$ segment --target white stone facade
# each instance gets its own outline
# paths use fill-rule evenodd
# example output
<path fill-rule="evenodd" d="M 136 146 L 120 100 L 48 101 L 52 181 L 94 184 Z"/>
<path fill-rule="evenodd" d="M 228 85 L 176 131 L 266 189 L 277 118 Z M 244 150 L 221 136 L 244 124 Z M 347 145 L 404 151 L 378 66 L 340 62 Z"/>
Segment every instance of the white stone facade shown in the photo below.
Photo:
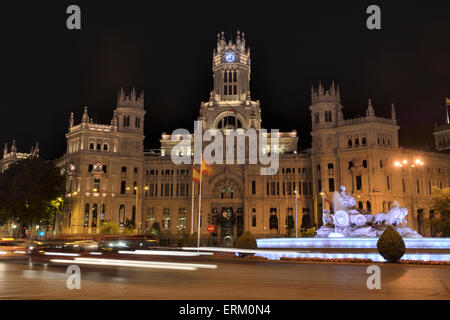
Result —
<path fill-rule="evenodd" d="M 207 225 L 216 224 L 218 244 L 227 236 L 234 241 L 245 229 L 260 237 L 286 236 L 288 216 L 295 216 L 295 190 L 299 191 L 302 200 L 298 204 L 298 225 L 321 224 L 322 190 L 326 209 L 332 200 L 332 193 L 342 185 L 354 196 L 360 209 L 373 213 L 387 212 L 395 199 L 410 210 L 408 225 L 423 234 L 430 234 L 423 221 L 430 216 L 429 205 L 431 186 L 450 187 L 450 156 L 443 154 L 401 149 L 398 144 L 398 128 L 393 105 L 391 119 L 377 117 L 370 99 L 365 118 L 344 119 L 339 89 L 333 85 L 327 90 L 321 85 L 316 89 L 312 88 L 312 103 L 310 107 L 312 119 L 312 147 L 301 152 L 297 150 L 298 140 L 296 131 L 280 133 L 280 169 L 277 175 L 265 176 L 260 174 L 260 164 L 213 165 L 213 175 L 203 177 L 202 225 L 201 234 L 208 237 Z M 174 237 L 190 233 L 192 202 L 192 164 L 175 165 L 171 160 L 170 152 L 174 145 L 170 134 L 162 134 L 160 151 L 144 151 L 144 95 L 137 96 L 133 88 L 129 97 L 121 90 L 110 126 L 95 124 L 88 116 L 86 107 L 80 124 L 75 125 L 72 113 L 67 138 L 67 152 L 60 161 L 67 171 L 67 202 L 63 230 L 68 233 L 98 233 L 102 221 L 114 221 L 123 227 L 127 218 L 133 220 L 139 233 L 148 232 L 155 221 L 162 225 L 162 235 Z M 222 130 L 238 128 L 260 130 L 262 121 L 260 102 L 251 100 L 249 88 L 250 74 L 250 50 L 246 47 L 244 35 L 239 33 L 235 42 L 226 42 L 223 34 L 219 34 L 217 47 L 213 55 L 214 86 L 209 101 L 201 103 L 198 120 L 207 128 Z M 395 167 L 392 163 L 406 159 L 413 162 L 417 157 L 424 161 L 424 166 L 408 169 Z M 194 207 L 194 231 L 197 231 L 198 191 L 196 183 Z"/>

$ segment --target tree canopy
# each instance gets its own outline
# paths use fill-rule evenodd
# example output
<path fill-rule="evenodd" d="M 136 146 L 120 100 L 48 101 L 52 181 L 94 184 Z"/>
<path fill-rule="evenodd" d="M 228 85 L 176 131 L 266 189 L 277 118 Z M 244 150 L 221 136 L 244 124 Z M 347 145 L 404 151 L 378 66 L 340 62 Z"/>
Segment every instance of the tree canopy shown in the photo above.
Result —
<path fill-rule="evenodd" d="M 0 174 L 0 223 L 4 223 L 8 221 L 12 221 L 26 225 L 39 224 L 49 224 L 50 220 L 60 209 L 65 192 L 65 177 L 53 162 L 44 160 L 40 158 L 29 158 L 17 162 L 13 164 L 6 170 Z"/>
<path fill-rule="evenodd" d="M 434 217 L 430 222 L 431 226 L 436 227 L 438 232 L 441 232 L 443 237 L 450 237 L 450 188 L 445 188 L 441 189 L 433 186 L 431 202 L 430 205 L 431 209 L 440 214 L 440 218 Z"/>

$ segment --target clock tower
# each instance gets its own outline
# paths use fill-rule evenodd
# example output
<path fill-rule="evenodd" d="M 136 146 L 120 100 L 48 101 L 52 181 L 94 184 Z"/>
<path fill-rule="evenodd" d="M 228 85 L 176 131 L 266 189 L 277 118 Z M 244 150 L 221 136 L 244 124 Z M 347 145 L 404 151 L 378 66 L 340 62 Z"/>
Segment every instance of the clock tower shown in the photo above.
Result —
<path fill-rule="evenodd" d="M 212 128 L 223 129 L 241 128 L 246 129 L 250 128 L 261 129 L 261 116 L 260 101 L 251 101 L 250 94 L 250 49 L 246 47 L 245 34 L 238 31 L 234 43 L 232 40 L 226 41 L 223 32 L 218 34 L 217 45 L 213 52 L 212 70 L 213 72 L 213 89 L 210 93 L 209 101 L 201 103 L 199 119 L 197 120 L 202 121 L 204 129 Z"/>
<path fill-rule="evenodd" d="M 217 47 L 214 51 L 213 56 L 213 66 L 214 90 L 212 94 L 216 101 L 244 101 L 249 98 L 250 64 L 250 49 L 246 48 L 245 39 L 245 34 L 238 31 L 235 43 L 230 40 L 226 42 L 223 32 L 218 34 Z"/>

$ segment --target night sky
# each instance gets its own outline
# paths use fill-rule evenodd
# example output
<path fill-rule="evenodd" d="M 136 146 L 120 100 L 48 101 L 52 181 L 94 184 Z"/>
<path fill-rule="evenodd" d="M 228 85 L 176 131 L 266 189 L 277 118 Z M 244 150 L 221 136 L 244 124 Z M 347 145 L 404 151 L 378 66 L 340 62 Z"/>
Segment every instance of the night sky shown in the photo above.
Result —
<path fill-rule="evenodd" d="M 443 124 L 445 117 L 444 97 L 450 95 L 450 9 L 444 3 L 421 2 L 422 6 L 405 1 L 386 2 L 374 1 L 316 1 L 310 2 L 256 1 L 179 1 L 121 1 L 58 2 L 40 1 L 0 5 L 1 73 L 1 91 L 0 144 L 16 139 L 20 151 L 28 152 L 33 144 L 39 140 L 42 157 L 49 159 L 60 157 L 65 151 L 69 114 L 74 111 L 76 124 L 80 122 L 84 105 L 88 106 L 90 116 L 98 123 L 110 123 L 120 87 L 130 90 L 132 86 L 145 90 L 146 115 L 145 120 L 145 148 L 158 148 L 161 131 L 169 133 L 178 128 L 192 129 L 202 100 L 208 100 L 212 84 L 211 60 L 218 32 L 224 31 L 228 40 L 238 30 L 245 32 L 252 59 L 251 89 L 252 99 L 261 101 L 263 127 L 299 131 L 299 148 L 304 149 L 310 147 L 310 87 L 321 80 L 327 87 L 333 79 L 340 86 L 345 118 L 365 115 L 368 97 L 372 99 L 376 115 L 390 117 L 390 103 L 396 104 L 401 146 L 433 149 L 432 129 L 435 123 Z M 71 4 L 80 5 L 82 12 L 82 31 L 71 31 L 66 28 L 66 7 Z M 366 7 L 375 3 L 381 7 L 382 29 L 373 31 L 366 29 Z"/>

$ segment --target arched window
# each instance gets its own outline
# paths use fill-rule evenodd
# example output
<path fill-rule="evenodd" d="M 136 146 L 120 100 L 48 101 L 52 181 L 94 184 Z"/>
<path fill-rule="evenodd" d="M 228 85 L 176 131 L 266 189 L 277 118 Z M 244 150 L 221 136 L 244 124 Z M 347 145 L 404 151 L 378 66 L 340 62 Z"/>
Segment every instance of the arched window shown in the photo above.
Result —
<path fill-rule="evenodd" d="M 100 216 L 100 226 L 102 226 L 103 222 L 104 224 L 105 218 L 105 204 L 102 204 L 102 206 Z"/>
<path fill-rule="evenodd" d="M 362 210 L 363 209 L 363 205 L 362 201 L 358 201 L 358 206 L 359 210 Z"/>
<path fill-rule="evenodd" d="M 362 140 L 361 144 L 362 142 L 362 146 L 365 146 L 367 144 L 365 136 L 364 138 L 363 136 Z"/>
<path fill-rule="evenodd" d="M 105 144 L 104 143 L 103 148 L 104 151 L 108 151 L 108 146 L 109 145 Z"/>
<path fill-rule="evenodd" d="M 233 81 L 236 82 L 237 80 L 237 74 L 236 70 L 234 70 L 233 75 Z"/>
<path fill-rule="evenodd" d="M 121 181 L 121 187 L 120 192 L 121 194 L 125 194 L 126 186 L 126 181 Z"/>
<path fill-rule="evenodd" d="M 89 223 L 89 209 L 90 207 L 88 203 L 85 204 L 84 222 L 84 227 L 88 227 Z"/>
<path fill-rule="evenodd" d="M 94 143 L 90 143 L 89 145 L 89 149 L 92 150 L 94 150 Z"/>
<path fill-rule="evenodd" d="M 132 217 L 131 222 L 133 226 L 134 227 L 135 227 L 136 217 L 136 207 L 137 206 L 133 205 L 132 210 Z"/>
<path fill-rule="evenodd" d="M 227 78 L 227 71 L 224 71 L 224 82 L 226 83 L 228 79 Z"/>
<path fill-rule="evenodd" d="M 319 123 L 320 119 L 319 117 L 319 113 L 317 111 L 314 115 L 314 121 L 316 124 Z"/>
<path fill-rule="evenodd" d="M 98 143 L 96 149 L 96 150 L 100 151 L 101 149 L 101 145 L 102 144 Z"/>
<path fill-rule="evenodd" d="M 354 146 L 355 144 L 355 147 L 358 147 L 359 145 L 359 140 L 357 137 L 355 140 Z"/>
<path fill-rule="evenodd" d="M 97 204 L 94 204 L 92 208 L 92 214 L 91 227 L 97 227 L 97 211 L 98 209 Z"/>
<path fill-rule="evenodd" d="M 363 160 L 363 164 L 362 162 L 364 168 L 367 168 L 367 160 Z"/>
<path fill-rule="evenodd" d="M 329 178 L 329 190 L 330 192 L 334 192 L 335 191 L 335 187 L 334 180 L 333 178 Z"/>
<path fill-rule="evenodd" d="M 122 205 L 120 205 L 119 212 L 119 226 L 122 227 L 124 226 L 125 212 L 125 207 L 122 203 Z"/>
<path fill-rule="evenodd" d="M 366 206 L 368 213 L 371 213 L 371 203 L 372 202 L 368 201 L 366 202 Z"/>
<path fill-rule="evenodd" d="M 352 148 L 352 140 L 350 139 L 348 139 L 348 148 Z"/>
<path fill-rule="evenodd" d="M 276 214 L 271 214 L 269 220 L 269 229 L 271 230 L 273 229 L 278 230 L 278 218 Z"/>

